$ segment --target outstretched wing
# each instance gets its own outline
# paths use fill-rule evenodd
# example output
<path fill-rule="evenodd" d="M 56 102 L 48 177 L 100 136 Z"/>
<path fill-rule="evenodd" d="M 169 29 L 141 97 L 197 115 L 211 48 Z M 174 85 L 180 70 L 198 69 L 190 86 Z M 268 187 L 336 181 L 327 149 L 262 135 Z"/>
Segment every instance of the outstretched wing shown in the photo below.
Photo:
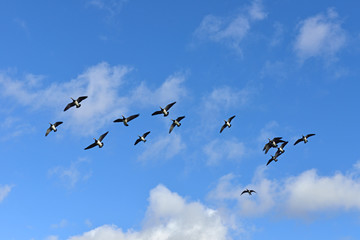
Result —
<path fill-rule="evenodd" d="M 144 138 L 151 132 L 149 131 L 145 133 L 143 135 Z"/>
<path fill-rule="evenodd" d="M 177 102 L 174 102 L 169 104 L 165 107 L 166 112 L 167 111 Z"/>
<path fill-rule="evenodd" d="M 282 143 L 281 148 L 284 148 L 288 142 L 289 141 L 284 141 L 286 142 Z"/>
<path fill-rule="evenodd" d="M 70 103 L 65 107 L 64 111 L 66 111 L 70 108 L 76 105 L 74 104 L 76 103 L 72 102 Z"/>
<path fill-rule="evenodd" d="M 169 135 L 171 133 L 175 126 L 175 123 L 172 123 L 169 130 Z"/>
<path fill-rule="evenodd" d="M 295 145 L 304 140 L 301 138 L 297 140 L 294 144 Z"/>
<path fill-rule="evenodd" d="M 316 135 L 314 134 L 310 134 L 306 135 L 306 138 Z"/>
<path fill-rule="evenodd" d="M 267 142 L 267 145 L 266 143 L 263 149 L 263 152 L 264 150 L 266 155 L 267 153 L 271 147 L 270 146 Z"/>
<path fill-rule="evenodd" d="M 51 132 L 51 128 L 49 127 L 46 132 L 45 136 L 46 136 Z"/>
<path fill-rule="evenodd" d="M 129 116 L 127 119 L 128 122 L 138 117 L 140 115 L 138 114 L 134 114 L 136 115 Z"/>
<path fill-rule="evenodd" d="M 221 128 L 220 132 L 221 134 L 224 129 L 225 129 L 226 125 L 225 123 Z"/>
<path fill-rule="evenodd" d="M 141 141 L 139 137 L 134 144 L 135 145 L 136 145 Z"/>
<path fill-rule="evenodd" d="M 124 119 L 120 118 L 113 121 L 114 122 L 123 122 L 123 120 Z"/>
<path fill-rule="evenodd" d="M 267 162 L 266 166 L 270 164 L 273 160 L 273 158 L 272 158 Z"/>
<path fill-rule="evenodd" d="M 243 193 L 248 193 L 248 190 L 244 190 L 240 195 L 245 194 Z"/>
<path fill-rule="evenodd" d="M 183 118 L 184 120 L 185 116 L 180 116 L 182 117 L 179 117 L 175 120 L 178 122 L 180 122 Z"/>
<path fill-rule="evenodd" d="M 162 111 L 160 110 L 158 111 L 154 111 L 156 112 L 152 113 L 152 116 L 160 114 L 162 114 Z"/>
<path fill-rule="evenodd" d="M 256 193 L 256 191 L 252 190 L 250 190 L 250 193 Z"/>
<path fill-rule="evenodd" d="M 88 97 L 86 96 L 82 96 L 78 98 L 77 101 L 79 103 Z"/>
<path fill-rule="evenodd" d="M 107 132 L 101 135 L 98 140 L 101 142 L 105 137 L 108 133 L 110 131 L 107 131 Z"/>
<path fill-rule="evenodd" d="M 56 127 L 63 123 L 64 122 L 58 121 L 60 122 L 57 122 L 53 125 Z"/>
<path fill-rule="evenodd" d="M 86 150 L 94 147 L 97 146 L 96 142 L 92 144 L 85 148 L 84 150 Z"/>
<path fill-rule="evenodd" d="M 235 119 L 235 115 L 231 117 L 228 119 L 229 124 L 231 122 L 234 117 Z"/>

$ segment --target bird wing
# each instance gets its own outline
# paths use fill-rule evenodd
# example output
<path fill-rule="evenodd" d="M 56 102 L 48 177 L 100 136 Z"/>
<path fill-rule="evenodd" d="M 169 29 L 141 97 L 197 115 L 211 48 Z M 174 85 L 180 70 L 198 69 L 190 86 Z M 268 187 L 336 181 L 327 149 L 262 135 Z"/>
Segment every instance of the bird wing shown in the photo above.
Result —
<path fill-rule="evenodd" d="M 226 125 L 225 123 L 221 128 L 220 132 L 221 134 L 224 129 L 225 129 Z"/>
<path fill-rule="evenodd" d="M 162 111 L 160 110 L 158 111 L 154 111 L 156 112 L 152 113 L 152 117 L 154 115 L 162 114 Z"/>
<path fill-rule="evenodd" d="M 234 117 L 235 119 L 235 115 L 231 117 L 228 119 L 229 124 L 231 122 Z"/>
<path fill-rule="evenodd" d="M 76 105 L 74 104 L 76 103 L 72 102 L 70 103 L 65 107 L 64 111 L 66 111 L 70 108 Z"/>
<path fill-rule="evenodd" d="M 310 134 L 306 135 L 306 138 L 316 135 L 314 134 Z"/>
<path fill-rule="evenodd" d="M 145 133 L 143 135 L 144 138 L 151 132 L 149 131 Z"/>
<path fill-rule="evenodd" d="M 263 152 L 265 149 L 265 154 L 267 154 L 267 153 L 271 147 L 270 146 L 268 143 L 264 146 Z"/>
<path fill-rule="evenodd" d="M 123 122 L 123 120 L 124 119 L 120 118 L 113 121 L 114 122 Z"/>
<path fill-rule="evenodd" d="M 58 121 L 60 122 L 57 122 L 53 125 L 56 127 L 63 123 L 64 122 Z"/>
<path fill-rule="evenodd" d="M 250 193 L 256 193 L 256 191 L 252 190 L 250 190 Z"/>
<path fill-rule="evenodd" d="M 175 123 L 172 123 L 169 130 L 169 135 L 171 133 L 175 126 Z"/>
<path fill-rule="evenodd" d="M 275 154 L 274 158 L 275 156 L 275 159 L 281 155 L 282 153 L 278 150 Z"/>
<path fill-rule="evenodd" d="M 127 121 L 130 121 L 138 117 L 140 115 L 138 114 L 134 114 L 136 115 L 129 116 L 127 119 Z"/>
<path fill-rule="evenodd" d="M 272 158 L 267 162 L 266 166 L 270 164 L 273 160 L 273 158 Z"/>
<path fill-rule="evenodd" d="M 141 141 L 139 137 L 134 144 L 135 145 L 136 145 Z"/>
<path fill-rule="evenodd" d="M 301 138 L 297 140 L 294 144 L 295 145 L 304 140 Z"/>
<path fill-rule="evenodd" d="M 184 120 L 185 116 L 180 116 L 182 117 L 179 117 L 175 120 L 178 122 L 180 122 L 183 118 Z"/>
<path fill-rule="evenodd" d="M 82 96 L 78 98 L 77 101 L 79 103 L 88 97 L 86 96 Z"/>
<path fill-rule="evenodd" d="M 284 148 L 288 142 L 289 141 L 284 141 L 286 142 L 282 143 L 281 148 Z"/>
<path fill-rule="evenodd" d="M 51 132 L 51 128 L 49 127 L 46 132 L 45 136 L 46 136 Z"/>
<path fill-rule="evenodd" d="M 110 131 L 107 131 L 107 132 L 101 135 L 98 140 L 101 142 L 105 137 L 108 133 Z"/>
<path fill-rule="evenodd" d="M 239 195 L 241 195 L 248 192 L 249 191 L 245 190 Z"/>
<path fill-rule="evenodd" d="M 84 150 L 86 150 L 94 147 L 97 146 L 96 142 L 92 144 L 85 148 Z"/>
<path fill-rule="evenodd" d="M 168 104 L 164 109 L 167 111 L 177 102 L 173 102 L 173 103 Z"/>

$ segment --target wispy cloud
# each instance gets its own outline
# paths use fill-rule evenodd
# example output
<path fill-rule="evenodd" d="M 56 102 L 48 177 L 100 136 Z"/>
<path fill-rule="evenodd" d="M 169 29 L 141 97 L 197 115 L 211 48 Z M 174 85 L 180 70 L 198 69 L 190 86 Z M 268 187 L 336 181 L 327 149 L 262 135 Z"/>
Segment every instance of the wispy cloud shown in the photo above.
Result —
<path fill-rule="evenodd" d="M 159 185 L 150 191 L 149 204 L 142 229 L 137 231 L 131 229 L 124 231 L 120 228 L 114 225 L 103 225 L 81 235 L 70 237 L 69 240 L 98 240 L 102 239 L 145 240 L 151 239 L 162 240 L 173 240 L 177 239 L 198 240 L 208 240 L 212 239 L 221 240 L 229 240 L 228 232 L 228 228 L 219 214 L 216 210 L 208 208 L 199 202 L 189 202 L 176 193 L 172 192 L 163 185 Z"/>
<path fill-rule="evenodd" d="M 68 223 L 66 219 L 62 219 L 59 223 L 53 224 L 52 223 L 51 228 L 55 228 L 55 229 L 59 228 L 63 228 L 66 227 Z"/>
<path fill-rule="evenodd" d="M 58 176 L 62 182 L 64 184 L 69 188 L 73 188 L 80 181 L 85 181 L 91 177 L 92 173 L 92 171 L 87 169 L 84 170 L 84 163 L 88 162 L 87 161 L 86 159 L 80 159 L 72 163 L 71 161 L 71 163 L 69 167 L 57 166 L 53 168 L 48 171 L 49 176 Z"/>
<path fill-rule="evenodd" d="M 13 187 L 13 185 L 3 185 L 1 186 L 0 184 L 0 203 L 6 198 L 12 189 Z"/>
<path fill-rule="evenodd" d="M 300 61 L 302 62 L 309 58 L 314 57 L 319 57 L 334 58 L 335 56 L 345 45 L 347 38 L 345 30 L 341 26 L 341 22 L 337 13 L 334 9 L 328 9 L 326 14 L 319 14 L 308 18 L 300 22 L 299 27 L 299 32 L 296 38 L 294 46 L 294 50 Z"/>
<path fill-rule="evenodd" d="M 269 179 L 264 176 L 265 167 L 259 167 L 251 184 L 247 185 L 237 184 L 235 175 L 230 174 L 225 176 L 220 179 L 218 185 L 209 195 L 209 199 L 222 202 L 237 201 L 236 211 L 248 216 L 257 216 L 262 215 L 270 211 L 274 211 L 280 214 L 290 217 L 298 217 L 302 218 L 312 216 L 313 213 L 356 210 L 360 211 L 360 179 L 359 174 L 354 174 L 355 169 L 345 174 L 338 172 L 331 176 L 320 176 L 315 169 L 308 170 L 298 175 L 279 180 L 273 180 Z M 246 188 L 253 188 L 259 193 L 250 198 L 246 196 L 240 196 L 241 191 Z"/>
<path fill-rule="evenodd" d="M 250 6 L 244 8 L 243 12 L 240 13 L 234 17 L 219 17 L 211 15 L 205 16 L 199 26 L 195 31 L 194 35 L 199 39 L 208 39 L 215 42 L 222 43 L 237 51 L 237 52 L 241 54 L 241 49 L 240 44 L 249 31 L 253 22 L 264 19 L 266 15 L 263 8 L 262 2 L 258 0 L 254 0 Z"/>
<path fill-rule="evenodd" d="M 128 2 L 128 0 L 90 0 L 86 3 L 90 6 L 92 6 L 105 11 L 109 14 L 109 17 L 112 17 L 118 14 L 122 9 L 124 4 Z"/>

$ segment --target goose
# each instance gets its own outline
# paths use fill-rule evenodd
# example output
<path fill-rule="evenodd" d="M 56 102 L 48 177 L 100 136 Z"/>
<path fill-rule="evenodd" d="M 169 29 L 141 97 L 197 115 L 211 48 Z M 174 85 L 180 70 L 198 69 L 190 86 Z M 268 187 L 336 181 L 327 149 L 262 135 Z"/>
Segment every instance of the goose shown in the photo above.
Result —
<path fill-rule="evenodd" d="M 295 145 L 302 141 L 304 141 L 304 143 L 307 143 L 308 141 L 307 137 L 308 138 L 315 135 L 316 134 L 307 134 L 306 136 L 302 135 L 302 138 L 298 139 L 294 144 Z"/>
<path fill-rule="evenodd" d="M 139 137 L 134 144 L 135 145 L 136 145 L 141 141 L 143 141 L 145 144 L 146 140 L 146 138 L 145 140 L 146 136 L 151 132 L 149 131 L 145 133 L 141 136 L 137 136 Z"/>
<path fill-rule="evenodd" d="M 164 116 L 165 117 L 169 115 L 169 109 L 177 102 L 173 102 L 171 103 L 165 106 L 167 107 L 163 108 L 160 105 L 160 109 L 162 110 L 156 111 L 153 113 L 152 112 L 152 116 L 160 114 L 163 114 Z"/>
<path fill-rule="evenodd" d="M 105 132 L 107 133 L 102 134 L 99 138 L 99 139 L 92 138 L 96 141 L 95 142 L 84 149 L 85 150 L 92 148 L 96 146 L 100 146 L 98 147 L 101 148 L 105 145 L 104 144 L 102 141 L 108 133 L 110 131 Z"/>
<path fill-rule="evenodd" d="M 288 142 L 289 141 L 285 141 L 285 143 L 284 141 L 278 149 L 276 153 L 278 156 L 279 156 L 285 152 L 285 150 L 283 149 L 286 145 Z"/>
<path fill-rule="evenodd" d="M 47 130 L 45 136 L 46 136 L 52 131 L 56 132 L 57 130 L 57 128 L 55 128 L 64 122 L 58 121 L 60 122 L 55 122 L 54 124 L 50 123 L 49 122 L 50 126 Z"/>
<path fill-rule="evenodd" d="M 229 127 L 230 129 L 231 125 L 232 124 L 230 124 L 233 118 L 235 118 L 235 115 L 231 117 L 226 121 L 225 119 L 224 122 L 225 122 L 221 128 L 220 133 L 227 127 Z"/>
<path fill-rule="evenodd" d="M 286 142 L 280 139 L 283 137 L 276 137 L 272 139 L 269 139 L 268 137 L 269 142 L 265 144 L 264 149 L 263 147 L 263 151 L 265 151 L 265 155 L 269 150 L 269 149 L 273 147 L 274 148 L 278 147 L 277 144 L 277 143 L 282 142 Z"/>
<path fill-rule="evenodd" d="M 240 195 L 241 195 L 245 193 L 249 193 L 247 194 L 252 195 L 252 193 L 256 193 L 256 191 L 247 189 L 243 191 Z"/>
<path fill-rule="evenodd" d="M 134 114 L 136 115 L 132 115 L 126 118 L 125 118 L 123 114 L 122 117 L 122 118 L 117 119 L 112 122 L 123 122 L 125 126 L 129 126 L 128 123 L 130 121 L 138 117 L 140 115 L 138 114 Z"/>
<path fill-rule="evenodd" d="M 82 105 L 79 103 L 88 97 L 86 96 L 80 96 L 82 97 L 78 97 L 75 101 L 75 99 L 71 98 L 73 102 L 69 103 L 65 108 L 64 111 L 66 111 L 70 108 L 74 106 L 76 106 L 76 108 L 78 108 Z"/>
<path fill-rule="evenodd" d="M 271 159 L 267 162 L 266 167 L 268 165 L 273 161 L 277 162 L 278 161 L 277 156 L 278 158 L 279 154 L 275 153 L 275 156 L 271 156 Z"/>
<path fill-rule="evenodd" d="M 170 134 L 175 126 L 175 125 L 179 127 L 181 126 L 181 125 L 180 121 L 184 118 L 186 117 L 184 116 L 180 116 L 182 117 L 178 117 L 176 120 L 170 119 L 174 122 L 171 124 L 169 131 L 169 135 Z"/>

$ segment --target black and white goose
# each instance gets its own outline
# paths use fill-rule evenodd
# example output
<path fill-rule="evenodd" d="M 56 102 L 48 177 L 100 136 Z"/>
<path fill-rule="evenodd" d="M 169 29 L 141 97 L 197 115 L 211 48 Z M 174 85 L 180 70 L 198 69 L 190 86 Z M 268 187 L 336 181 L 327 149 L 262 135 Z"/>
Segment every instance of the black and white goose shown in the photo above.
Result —
<path fill-rule="evenodd" d="M 98 147 L 101 148 L 105 145 L 104 144 L 102 141 L 108 133 L 108 130 L 106 133 L 102 134 L 99 138 L 99 139 L 92 138 L 96 141 L 95 142 L 84 149 L 85 150 L 92 148 L 96 146 L 100 146 Z"/>
<path fill-rule="evenodd" d="M 316 134 L 307 134 L 305 137 L 303 134 L 302 138 L 298 139 L 294 144 L 295 145 L 302 141 L 305 143 L 309 142 L 308 141 L 308 139 L 306 138 L 308 138 L 315 135 Z"/>
<path fill-rule="evenodd" d="M 143 141 L 145 144 L 146 140 L 146 138 L 145 140 L 146 136 L 151 132 L 149 131 L 145 133 L 141 136 L 137 136 L 139 137 L 134 144 L 135 145 L 136 145 L 141 141 Z"/>
<path fill-rule="evenodd" d="M 278 161 L 277 157 L 280 155 L 276 153 L 278 152 L 276 152 L 274 156 L 271 156 L 271 159 L 267 162 L 266 167 L 268 165 L 273 161 L 277 162 Z"/>
<path fill-rule="evenodd" d="M 282 142 L 286 142 L 282 140 L 281 141 L 282 137 L 276 137 L 272 139 L 269 139 L 268 137 L 269 142 L 265 144 L 264 149 L 263 147 L 263 151 L 265 151 L 265 155 L 269 150 L 271 148 L 276 148 L 278 147 L 277 143 Z"/>
<path fill-rule="evenodd" d="M 285 152 L 284 148 L 288 142 L 289 141 L 286 141 L 282 143 L 280 147 L 278 147 L 278 149 L 276 153 L 278 156 L 279 156 Z"/>
<path fill-rule="evenodd" d="M 128 122 L 138 117 L 140 115 L 138 114 L 134 114 L 136 115 L 132 115 L 126 118 L 125 118 L 123 114 L 122 117 L 122 118 L 117 119 L 112 122 L 124 122 L 122 123 L 126 126 L 128 126 Z"/>
<path fill-rule="evenodd" d="M 156 111 L 153 113 L 152 112 L 152 116 L 160 114 L 163 114 L 164 116 L 165 117 L 169 115 L 169 109 L 177 102 L 173 102 L 171 103 L 165 106 L 167 107 L 163 108 L 160 105 L 160 109 L 162 110 Z"/>
<path fill-rule="evenodd" d="M 72 101 L 72 102 L 67 105 L 64 110 L 65 111 L 66 111 L 70 108 L 74 106 L 76 106 L 76 108 L 78 108 L 82 105 L 79 103 L 88 97 L 86 96 L 80 96 L 82 97 L 78 97 L 76 100 L 72 98 L 71 97 Z"/>
<path fill-rule="evenodd" d="M 225 123 L 223 125 L 220 130 L 220 134 L 226 127 L 230 128 L 231 126 L 231 122 L 234 117 L 235 119 L 235 115 L 231 117 L 227 120 L 224 120 Z"/>
<path fill-rule="evenodd" d="M 240 195 L 244 195 L 242 194 L 247 193 L 250 195 L 252 195 L 252 193 L 256 193 L 256 191 L 247 189 L 243 191 Z"/>
<path fill-rule="evenodd" d="M 47 130 L 45 136 L 46 136 L 52 131 L 56 132 L 57 130 L 57 128 L 55 128 L 64 122 L 58 121 L 60 122 L 55 122 L 54 124 L 50 123 L 49 122 L 50 126 Z"/>
<path fill-rule="evenodd" d="M 171 119 L 173 122 L 170 127 L 169 131 L 169 135 L 170 134 L 175 126 L 180 127 L 181 125 L 180 121 L 186 117 L 184 116 L 180 116 L 182 117 L 179 117 L 175 120 Z"/>

